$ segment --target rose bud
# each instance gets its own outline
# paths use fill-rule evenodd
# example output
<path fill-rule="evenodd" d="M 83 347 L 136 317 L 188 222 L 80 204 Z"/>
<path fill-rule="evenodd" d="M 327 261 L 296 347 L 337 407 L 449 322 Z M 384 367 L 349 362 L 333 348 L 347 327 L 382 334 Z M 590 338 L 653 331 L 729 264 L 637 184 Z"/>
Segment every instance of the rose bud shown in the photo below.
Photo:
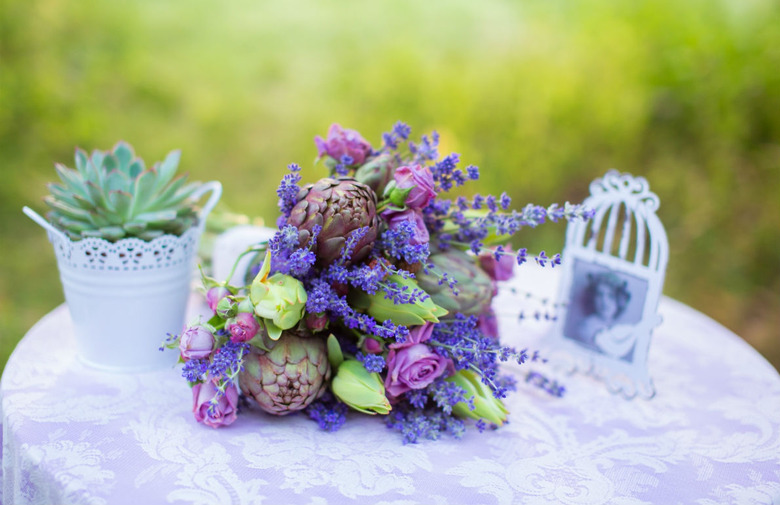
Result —
<path fill-rule="evenodd" d="M 199 359 L 204 359 L 210 356 L 214 349 L 215 343 L 215 337 L 209 330 L 202 326 L 194 326 L 186 329 L 182 335 L 179 342 L 179 347 L 182 358 L 186 360 Z"/>
<path fill-rule="evenodd" d="M 238 314 L 233 318 L 229 319 L 226 323 L 225 328 L 231 335 L 230 340 L 235 343 L 240 342 L 246 342 L 252 339 L 258 333 L 260 326 L 257 320 L 253 314 L 244 312 Z"/>
<path fill-rule="evenodd" d="M 238 305 L 232 300 L 228 297 L 226 297 L 221 299 L 217 305 L 216 313 L 220 318 L 225 319 L 229 319 L 233 317 L 237 314 L 238 310 Z"/>
<path fill-rule="evenodd" d="M 235 421 L 237 415 L 238 393 L 236 385 L 228 385 L 224 394 L 220 394 L 216 386 L 211 380 L 205 383 L 199 383 L 192 387 L 193 399 L 193 412 L 194 416 L 197 421 L 213 428 L 229 425 Z M 217 402 L 212 406 L 212 399 L 219 395 Z"/>
<path fill-rule="evenodd" d="M 206 299 L 209 307 L 212 311 L 216 311 L 219 301 L 231 294 L 227 288 L 223 286 L 216 286 L 209 289 L 206 294 Z"/>
<path fill-rule="evenodd" d="M 501 247 L 500 251 L 498 248 L 481 252 L 478 257 L 481 267 L 489 276 L 493 281 L 505 281 L 511 279 L 513 275 L 513 268 L 516 261 L 514 255 L 509 247 L 505 248 Z M 504 251 L 511 254 L 499 254 Z"/>
<path fill-rule="evenodd" d="M 406 166 L 402 166 L 396 169 L 394 176 L 394 184 L 391 184 L 386 191 L 386 195 L 392 203 L 399 206 L 404 205 L 412 209 L 420 210 L 427 206 L 430 201 L 437 195 L 434 186 L 433 175 L 428 167 L 416 164 Z"/>
<path fill-rule="evenodd" d="M 377 354 L 383 352 L 383 347 L 380 342 L 373 338 L 366 338 L 363 344 L 363 348 L 366 353 L 373 354 Z"/>
<path fill-rule="evenodd" d="M 306 325 L 311 331 L 316 332 L 324 330 L 328 326 L 329 320 L 328 316 L 324 313 L 310 313 L 306 316 L 305 321 Z"/>
<path fill-rule="evenodd" d="M 361 165 L 372 151 L 372 147 L 357 131 L 343 128 L 339 125 L 334 123 L 330 126 L 326 140 L 319 136 L 315 136 L 315 143 L 317 147 L 319 156 L 327 155 L 338 162 L 342 161 L 343 156 L 348 156 L 352 161 L 351 165 Z"/>

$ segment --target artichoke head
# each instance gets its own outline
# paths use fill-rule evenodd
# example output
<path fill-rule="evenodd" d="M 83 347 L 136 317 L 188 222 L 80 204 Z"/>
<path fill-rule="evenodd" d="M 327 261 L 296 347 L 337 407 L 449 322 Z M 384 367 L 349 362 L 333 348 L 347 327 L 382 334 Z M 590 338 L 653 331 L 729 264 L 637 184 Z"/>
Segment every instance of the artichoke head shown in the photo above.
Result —
<path fill-rule="evenodd" d="M 376 212 L 377 196 L 370 187 L 351 178 L 332 178 L 328 177 L 303 187 L 298 194 L 298 202 L 293 208 L 287 222 L 299 229 L 299 243 L 302 248 L 309 244 L 314 226 L 322 226 L 316 244 L 312 250 L 316 255 L 321 266 L 328 266 L 339 258 L 349 237 L 363 227 L 368 227 L 368 231 L 357 243 L 352 251 L 351 262 L 358 262 L 366 258 L 370 252 L 378 232 L 378 220 Z"/>
<path fill-rule="evenodd" d="M 270 351 L 263 351 L 255 348 L 245 357 L 244 368 L 239 374 L 239 384 L 242 391 L 253 398 L 265 412 L 276 415 L 285 415 L 305 408 L 325 391 L 331 372 L 324 339 L 315 337 L 305 330 L 284 331 L 278 341 L 274 342 Z"/>
<path fill-rule="evenodd" d="M 431 255 L 428 262 L 434 264 L 434 272 L 430 274 L 418 273 L 417 278 L 420 288 L 429 293 L 433 302 L 447 310 L 452 314 L 460 312 L 465 315 L 479 315 L 489 309 L 493 294 L 493 287 L 492 280 L 479 266 L 475 258 L 462 251 L 453 249 Z M 447 283 L 439 284 L 439 277 L 434 275 L 435 271 L 444 272 L 456 280 L 455 291 L 449 287 Z"/>

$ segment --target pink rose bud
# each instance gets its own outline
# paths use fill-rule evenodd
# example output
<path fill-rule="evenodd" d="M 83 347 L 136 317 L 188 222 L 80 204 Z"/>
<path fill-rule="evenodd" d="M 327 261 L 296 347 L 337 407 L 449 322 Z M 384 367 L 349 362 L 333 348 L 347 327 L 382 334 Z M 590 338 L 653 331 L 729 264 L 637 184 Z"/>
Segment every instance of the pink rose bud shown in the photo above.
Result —
<path fill-rule="evenodd" d="M 489 308 L 489 311 L 481 313 L 478 317 L 477 329 L 486 336 L 493 338 L 498 339 L 499 335 L 498 322 L 497 318 L 493 310 Z"/>
<path fill-rule="evenodd" d="M 179 342 L 179 347 L 182 358 L 186 360 L 199 359 L 204 359 L 210 356 L 214 349 L 215 343 L 215 337 L 211 332 L 202 326 L 194 326 L 186 329 L 182 335 Z"/>
<path fill-rule="evenodd" d="M 234 422 L 237 416 L 238 393 L 236 385 L 229 385 L 223 394 L 219 395 L 219 391 L 213 381 L 197 384 L 192 388 L 193 398 L 193 412 L 194 416 L 197 421 L 213 428 L 230 425 Z M 212 405 L 212 400 L 216 397 L 218 397 L 217 403 Z"/>
<path fill-rule="evenodd" d="M 479 258 L 480 264 L 483 270 L 495 281 L 503 281 L 511 279 L 513 275 L 513 269 L 515 262 L 515 258 L 511 251 L 507 246 L 503 251 L 511 254 L 499 254 L 496 259 L 496 252 L 497 248 L 480 253 Z"/>
<path fill-rule="evenodd" d="M 206 294 L 206 299 L 209 307 L 212 311 L 216 311 L 218 305 L 221 300 L 230 294 L 229 290 L 223 286 L 217 286 L 209 289 Z"/>
<path fill-rule="evenodd" d="M 256 335 L 260 328 L 260 326 L 253 313 L 242 312 L 226 322 L 226 329 L 230 334 L 231 341 L 235 343 L 240 342 L 246 342 L 250 340 Z"/>
<path fill-rule="evenodd" d="M 372 147 L 357 131 L 343 128 L 339 125 L 334 123 L 330 127 L 328 132 L 327 139 L 323 140 L 320 136 L 315 137 L 315 143 L 317 147 L 319 156 L 327 155 L 341 163 L 344 156 L 348 156 L 353 161 L 348 165 L 361 165 L 372 151 Z"/>
<path fill-rule="evenodd" d="M 423 209 L 436 195 L 434 184 L 433 175 L 428 167 L 421 165 L 414 164 L 407 166 L 402 166 L 396 169 L 394 176 L 397 190 L 401 190 L 410 189 L 405 201 L 406 206 L 412 209 Z"/>
<path fill-rule="evenodd" d="M 307 327 L 314 332 L 320 331 L 326 328 L 329 322 L 329 319 L 325 313 L 321 313 L 315 314 L 309 313 L 305 320 Z"/>
<path fill-rule="evenodd" d="M 364 349 L 366 353 L 373 354 L 377 354 L 382 352 L 382 344 L 376 340 L 372 338 L 366 338 L 363 344 Z"/>

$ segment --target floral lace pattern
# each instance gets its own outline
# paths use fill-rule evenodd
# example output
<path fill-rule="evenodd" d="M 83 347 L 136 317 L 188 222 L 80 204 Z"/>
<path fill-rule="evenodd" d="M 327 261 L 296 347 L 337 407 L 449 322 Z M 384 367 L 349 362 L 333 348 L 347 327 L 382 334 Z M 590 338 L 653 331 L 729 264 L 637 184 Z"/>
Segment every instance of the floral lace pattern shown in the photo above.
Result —
<path fill-rule="evenodd" d="M 86 368 L 77 361 L 69 314 L 63 305 L 41 320 L 20 343 L 8 363 L 2 379 L 3 502 L 18 504 L 69 503 L 247 503 L 340 504 L 344 503 L 425 504 L 451 503 L 590 504 L 690 503 L 704 505 L 780 502 L 780 375 L 747 344 L 711 320 L 673 300 L 663 299 L 659 308 L 665 322 L 654 334 L 648 365 L 658 392 L 654 399 L 628 401 L 608 393 L 603 384 L 587 376 L 555 377 L 568 388 L 564 398 L 553 398 L 523 381 L 528 366 L 511 368 L 518 373 L 519 391 L 509 396 L 510 425 L 481 434 L 469 429 L 464 438 L 402 446 L 400 436 L 385 428 L 381 419 L 355 415 L 338 433 L 325 433 L 303 415 L 274 418 L 252 408 L 227 429 L 213 430 L 194 422 L 186 388 L 177 369 L 136 375 L 108 374 Z M 533 316 L 538 297 L 527 298 L 519 289 L 530 289 L 543 298 L 554 291 L 554 285 L 532 266 L 525 265 L 511 284 L 503 287 L 496 305 L 505 341 L 534 349 L 552 325 L 543 317 L 518 319 L 518 312 Z"/>

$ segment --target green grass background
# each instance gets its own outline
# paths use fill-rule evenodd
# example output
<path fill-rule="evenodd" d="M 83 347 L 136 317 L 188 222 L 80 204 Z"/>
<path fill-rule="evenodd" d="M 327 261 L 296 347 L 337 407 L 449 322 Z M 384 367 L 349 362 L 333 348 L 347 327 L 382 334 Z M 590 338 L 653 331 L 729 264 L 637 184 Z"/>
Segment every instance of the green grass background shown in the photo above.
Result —
<path fill-rule="evenodd" d="M 123 1 L 5 0 L 0 15 L 0 365 L 29 327 L 63 300 L 53 253 L 43 231 L 20 213 L 26 203 L 42 212 L 41 198 L 56 161 L 72 165 L 73 146 L 108 149 L 119 139 L 129 140 L 149 163 L 174 148 L 183 148 L 182 166 L 195 180 L 221 179 L 230 209 L 274 220 L 275 186 L 290 161 L 302 163 L 308 181 L 322 174 L 311 165 L 316 152 L 311 137 L 325 132 L 332 121 L 356 129 L 373 142 L 399 118 L 411 124 L 416 135 L 437 128 L 446 147 L 482 169 L 483 178 L 470 189 L 483 193 L 507 191 L 517 204 L 582 201 L 590 181 L 612 167 L 646 177 L 661 198 L 660 214 L 672 244 L 665 293 L 708 314 L 742 336 L 780 368 L 780 3 L 768 0 L 584 0 L 576 2 L 548 0 L 313 1 L 264 2 L 240 0 L 230 2 L 150 0 Z M 518 237 L 532 251 L 562 249 L 564 225 L 549 225 Z"/>

